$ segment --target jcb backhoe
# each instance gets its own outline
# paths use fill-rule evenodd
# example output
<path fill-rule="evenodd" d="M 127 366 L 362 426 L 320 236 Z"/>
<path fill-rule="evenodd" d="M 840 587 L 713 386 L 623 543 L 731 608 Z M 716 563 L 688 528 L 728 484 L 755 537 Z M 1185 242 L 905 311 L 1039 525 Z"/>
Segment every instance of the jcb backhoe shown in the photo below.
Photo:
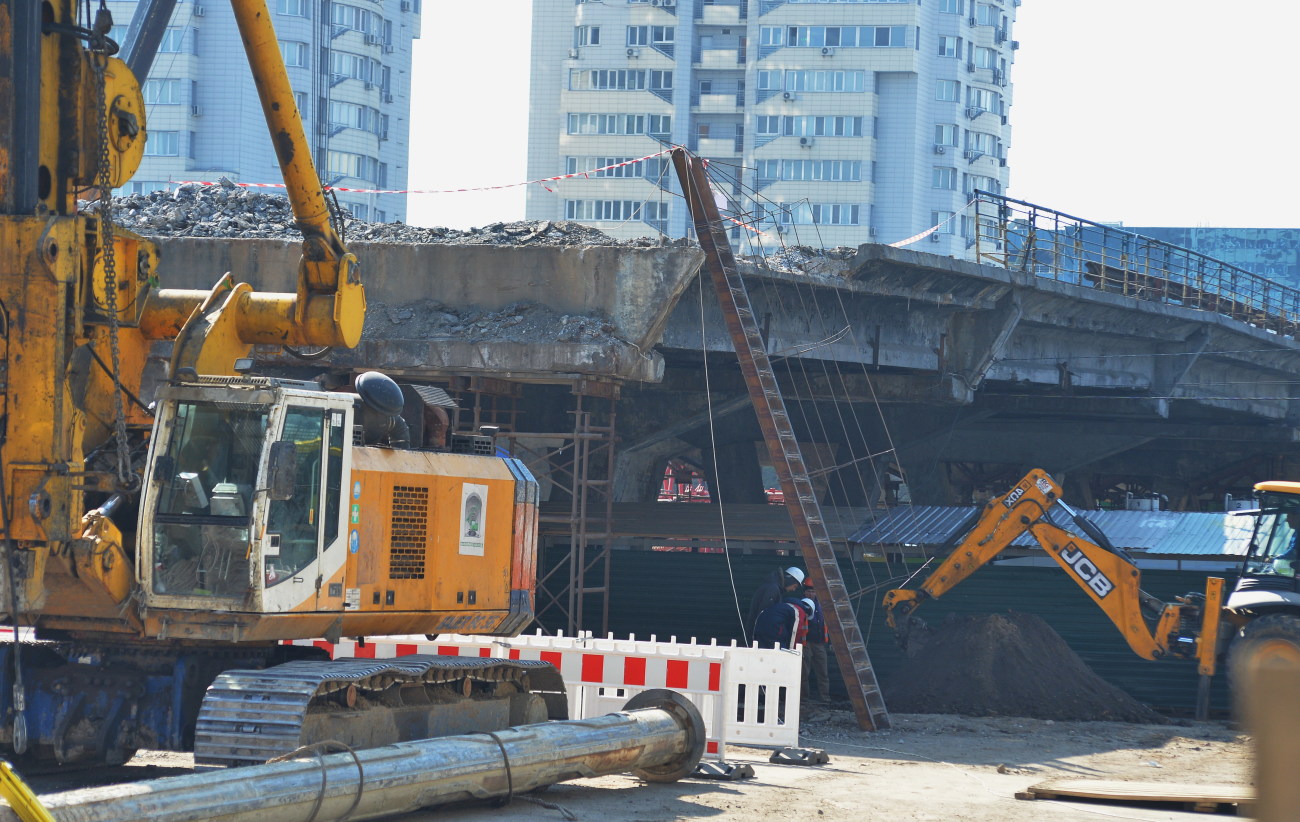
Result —
<path fill-rule="evenodd" d="M 1005 494 L 976 509 L 949 541 L 950 554 L 917 589 L 892 589 L 883 599 L 889 622 L 904 643 L 916 609 L 928 599 L 939 598 L 1003 552 L 1018 537 L 1027 532 L 1105 613 L 1135 653 L 1146 659 L 1179 658 L 1196 660 L 1202 682 L 1197 714 L 1204 715 L 1208 709 L 1208 682 L 1226 657 L 1231 679 L 1236 680 L 1243 666 L 1255 663 L 1267 655 L 1284 655 L 1300 661 L 1300 589 L 1296 576 L 1296 537 L 1300 522 L 1300 482 L 1263 482 L 1256 485 L 1261 507 L 1237 515 L 1255 517 L 1251 542 L 1236 585 L 1225 601 L 1223 578 L 1207 577 L 1205 589 L 1165 603 L 1141 590 L 1141 572 L 1129 554 L 1115 547 L 1097 526 L 1060 500 L 1061 489 L 1047 473 L 1034 469 Z M 1052 522 L 1047 515 L 1055 508 L 1078 534 Z"/>

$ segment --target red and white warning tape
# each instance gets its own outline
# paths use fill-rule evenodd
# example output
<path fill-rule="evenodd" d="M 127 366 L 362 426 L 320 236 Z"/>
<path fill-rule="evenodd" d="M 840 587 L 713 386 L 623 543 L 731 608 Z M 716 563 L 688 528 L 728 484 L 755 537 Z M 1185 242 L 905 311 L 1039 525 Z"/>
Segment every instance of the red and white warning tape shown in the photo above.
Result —
<path fill-rule="evenodd" d="M 671 152 L 672 147 L 646 156 L 583 171 L 516 183 L 491 186 L 436 190 L 411 190 L 355 188 L 338 186 L 325 186 L 326 190 L 355 193 L 382 194 L 440 194 L 498 190 L 535 184 L 539 184 L 546 188 L 545 183 L 580 177 L 589 177 L 593 174 L 621 167 L 634 165 Z M 262 183 L 236 182 L 232 184 L 239 187 L 274 188 L 286 188 L 284 183 Z M 223 184 L 217 181 L 186 180 L 170 182 L 173 185 L 196 185 L 213 186 Z"/>

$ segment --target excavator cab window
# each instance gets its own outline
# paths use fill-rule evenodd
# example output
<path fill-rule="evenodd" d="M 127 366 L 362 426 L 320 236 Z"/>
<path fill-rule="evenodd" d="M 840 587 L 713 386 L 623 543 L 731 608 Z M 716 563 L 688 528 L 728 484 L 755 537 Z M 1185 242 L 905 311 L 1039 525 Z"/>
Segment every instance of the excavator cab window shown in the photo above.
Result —
<path fill-rule="evenodd" d="M 259 461 L 267 425 L 266 406 L 225 403 L 182 402 L 177 405 L 166 453 L 159 461 L 159 486 L 158 507 L 154 520 L 154 563 L 153 588 L 155 593 L 244 597 L 249 590 L 248 555 L 251 511 Z"/>
<path fill-rule="evenodd" d="M 1244 570 L 1249 575 L 1295 577 L 1297 535 L 1300 531 L 1300 496 L 1266 492 L 1261 495 L 1261 505 Z"/>
<path fill-rule="evenodd" d="M 297 449 L 296 472 L 293 495 L 290 499 L 273 501 L 269 510 L 267 533 L 263 546 L 265 584 L 268 588 L 292 578 L 317 558 L 322 536 L 322 527 L 330 516 L 322 516 L 326 501 L 322 494 L 323 462 L 330 444 L 330 412 L 325 408 L 292 406 L 287 409 L 280 441 L 293 443 Z M 337 499 L 331 509 L 337 513 Z"/>

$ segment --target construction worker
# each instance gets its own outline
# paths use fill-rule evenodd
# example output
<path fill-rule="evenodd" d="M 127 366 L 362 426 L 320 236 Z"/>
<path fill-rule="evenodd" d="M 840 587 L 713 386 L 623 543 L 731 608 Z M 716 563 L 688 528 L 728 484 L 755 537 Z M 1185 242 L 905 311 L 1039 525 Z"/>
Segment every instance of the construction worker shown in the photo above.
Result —
<path fill-rule="evenodd" d="M 814 607 L 812 600 L 790 597 L 772 605 L 762 611 L 755 623 L 754 638 L 760 647 L 792 649 L 806 641 L 808 618 Z"/>
<path fill-rule="evenodd" d="M 793 566 L 783 569 L 775 569 L 759 587 L 752 596 L 745 624 L 745 630 L 749 632 L 751 638 L 755 638 L 755 628 L 758 617 L 765 609 L 789 596 L 801 595 L 801 587 L 806 575 L 802 569 Z"/>
<path fill-rule="evenodd" d="M 805 701 L 825 703 L 830 701 L 828 667 L 828 652 L 829 634 L 821 604 L 816 600 L 811 579 L 804 579 L 806 600 L 812 604 L 812 611 L 808 620 L 807 636 L 803 656 L 801 692 Z"/>

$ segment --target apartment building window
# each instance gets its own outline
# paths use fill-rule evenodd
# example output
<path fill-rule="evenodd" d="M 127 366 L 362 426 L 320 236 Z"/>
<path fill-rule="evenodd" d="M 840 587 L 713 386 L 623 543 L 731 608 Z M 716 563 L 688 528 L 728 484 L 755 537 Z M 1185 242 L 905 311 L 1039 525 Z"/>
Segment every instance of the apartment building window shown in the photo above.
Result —
<path fill-rule="evenodd" d="M 592 178 L 641 178 L 646 176 L 646 162 L 630 163 L 636 157 L 579 157 L 571 156 L 566 158 L 566 174 L 575 174 L 583 172 L 591 172 L 586 175 Z"/>
<path fill-rule="evenodd" d="M 187 47 L 187 29 L 182 27 L 167 27 L 159 44 L 158 53 L 193 53 L 193 49 Z"/>
<path fill-rule="evenodd" d="M 181 156 L 181 133 L 177 131 L 149 131 L 147 135 L 144 156 Z"/>
<path fill-rule="evenodd" d="M 860 206 L 855 204 L 820 203 L 800 203 L 782 207 L 780 218 L 783 225 L 859 225 Z"/>
<path fill-rule="evenodd" d="M 995 178 L 990 176 L 974 175 L 966 175 L 966 182 L 964 191 L 968 196 L 972 195 L 974 191 L 978 190 L 996 194 L 1000 194 L 1000 182 Z"/>
<path fill-rule="evenodd" d="M 773 116 L 761 115 L 756 118 L 756 134 L 759 136 L 780 136 L 782 116 Z"/>
<path fill-rule="evenodd" d="M 600 44 L 600 26 L 575 26 L 573 43 L 574 47 L 593 46 Z"/>
<path fill-rule="evenodd" d="M 936 227 L 936 233 L 941 234 L 952 234 L 954 227 L 951 221 L 955 212 L 949 211 L 936 210 L 931 212 L 931 225 Z"/>
<path fill-rule="evenodd" d="M 651 70 L 649 73 L 650 90 L 660 90 L 665 91 L 672 90 L 673 86 L 673 72 L 670 70 Z"/>
<path fill-rule="evenodd" d="M 967 104 L 968 108 L 979 111 L 987 111 L 1000 113 L 1000 95 L 996 92 L 989 90 L 972 87 L 967 88 Z"/>
<path fill-rule="evenodd" d="M 308 65 L 308 46 L 306 43 L 281 40 L 279 43 L 283 59 L 286 67 L 304 67 Z"/>
<path fill-rule="evenodd" d="M 642 90 L 646 88 L 647 71 L 643 70 L 570 70 L 570 90 Z"/>
<path fill-rule="evenodd" d="M 276 13 L 282 15 L 305 17 L 308 13 L 308 9 L 307 0 L 276 0 Z"/>
<path fill-rule="evenodd" d="M 380 113 L 377 109 L 367 106 L 339 101 L 331 101 L 329 105 L 329 120 L 331 125 L 362 130 L 379 135 L 383 132 L 383 121 Z"/>
<path fill-rule="evenodd" d="M 858 137 L 863 136 L 863 117 L 857 116 L 789 116 L 783 121 L 785 136 Z"/>
<path fill-rule="evenodd" d="M 959 81 L 953 80 L 939 80 L 936 84 L 936 99 L 940 101 L 951 102 L 958 102 L 960 99 L 960 85 Z"/>
<path fill-rule="evenodd" d="M 666 134 L 671 131 L 671 115 L 611 114 L 589 113 L 572 113 L 567 116 L 567 133 L 571 135 L 621 135 Z"/>
<path fill-rule="evenodd" d="M 382 18 L 379 14 L 368 9 L 336 2 L 331 4 L 331 22 L 335 27 L 372 34 L 379 34 Z"/>
<path fill-rule="evenodd" d="M 954 14 L 961 15 L 964 11 L 964 0 L 939 0 L 939 11 L 942 13 Z"/>
<path fill-rule="evenodd" d="M 369 210 L 367 204 L 351 203 L 345 203 L 344 205 L 351 213 L 354 219 L 364 221 L 368 219 Z"/>
<path fill-rule="evenodd" d="M 675 41 L 675 26 L 628 26 L 627 31 L 627 46 L 661 46 L 672 45 Z"/>
<path fill-rule="evenodd" d="M 966 133 L 966 148 L 971 151 L 986 155 L 998 156 L 998 138 L 993 134 L 970 131 Z"/>
<path fill-rule="evenodd" d="M 983 3 L 975 4 L 975 17 L 978 25 L 998 26 L 1002 16 L 999 8 L 995 6 Z"/>
<path fill-rule="evenodd" d="M 379 163 L 376 158 L 357 153 L 331 150 L 327 152 L 326 166 L 328 174 L 335 176 L 342 176 L 374 182 L 378 179 Z"/>
<path fill-rule="evenodd" d="M 760 32 L 760 46 L 781 46 L 785 45 L 785 27 L 761 27 Z"/>
<path fill-rule="evenodd" d="M 775 42 L 770 45 L 784 45 L 794 47 L 905 47 L 907 26 L 785 26 L 784 42 Z"/>
<path fill-rule="evenodd" d="M 801 92 L 861 92 L 866 90 L 866 71 L 816 70 L 787 70 L 784 78 L 786 90 Z"/>
<path fill-rule="evenodd" d="M 160 79 L 158 80 L 147 80 L 141 88 L 146 104 L 181 104 L 185 102 L 182 95 L 182 79 Z"/>
<path fill-rule="evenodd" d="M 962 41 L 960 37 L 952 36 L 939 36 L 939 43 L 938 56 L 953 58 L 960 58 L 962 55 Z"/>
<path fill-rule="evenodd" d="M 980 47 L 975 49 L 974 62 L 978 68 L 993 69 L 998 67 L 999 56 L 997 50 L 990 48 Z"/>
<path fill-rule="evenodd" d="M 935 135 L 934 139 L 935 145 L 942 146 L 955 147 L 959 145 L 958 141 L 959 129 L 955 124 L 939 124 L 935 126 Z"/>
<path fill-rule="evenodd" d="M 786 160 L 760 160 L 758 164 L 758 175 L 760 179 L 775 181 L 845 182 L 860 182 L 862 162 L 854 160 Z"/>
<path fill-rule="evenodd" d="M 633 220 L 662 221 L 668 219 L 668 204 L 661 202 L 648 202 L 628 200 L 565 200 L 565 218 L 570 220 L 585 221 L 617 221 L 621 222 Z"/>
<path fill-rule="evenodd" d="M 950 190 L 956 190 L 957 186 L 957 172 L 955 168 L 951 167 L 934 167 L 932 173 L 932 187 L 937 189 Z"/>
<path fill-rule="evenodd" d="M 365 82 L 373 82 L 379 73 L 380 64 L 373 59 L 360 55 L 339 51 L 332 51 L 330 56 L 331 60 L 331 73 L 337 76 L 361 80 Z"/>

